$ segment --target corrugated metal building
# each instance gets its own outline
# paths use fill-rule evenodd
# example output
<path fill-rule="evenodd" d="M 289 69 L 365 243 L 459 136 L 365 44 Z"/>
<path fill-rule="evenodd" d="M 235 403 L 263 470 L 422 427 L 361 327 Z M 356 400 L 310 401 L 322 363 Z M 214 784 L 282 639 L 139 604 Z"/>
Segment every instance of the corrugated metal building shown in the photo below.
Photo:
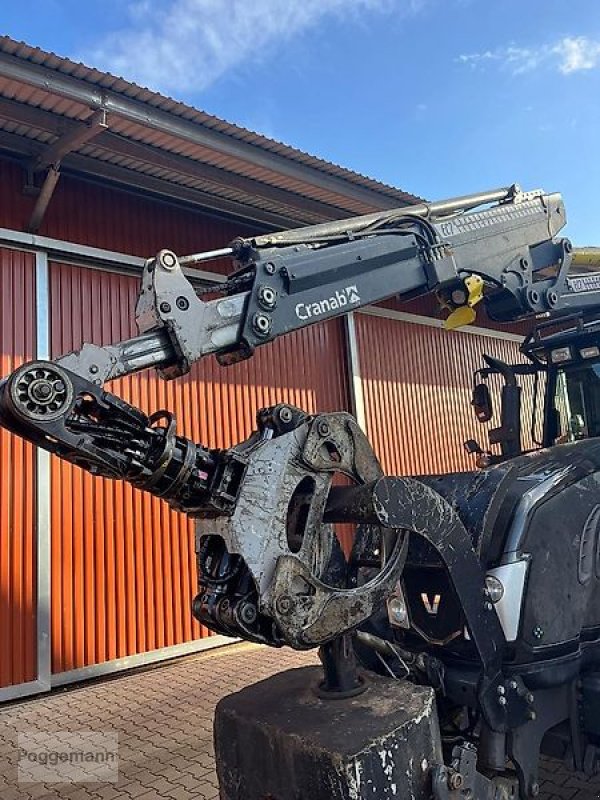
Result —
<path fill-rule="evenodd" d="M 181 254 L 222 246 L 235 235 L 284 228 L 409 204 L 417 198 L 225 122 L 127 82 L 6 38 L 0 38 L 0 374 L 5 375 L 25 360 L 57 356 L 88 341 L 104 344 L 132 335 L 133 307 L 143 258 L 166 246 Z M 190 608 L 196 582 L 191 523 L 159 502 L 128 487 L 88 476 L 4 432 L 0 433 L 0 700 L 7 700 L 78 680 L 222 643 L 193 621 Z M 479 328 L 444 334 L 430 302 L 407 304 L 390 303 L 310 328 L 261 349 L 252 360 L 224 370 L 211 360 L 196 366 L 185 379 L 166 384 L 149 372 L 120 381 L 111 389 L 148 412 L 165 407 L 176 411 L 181 432 L 211 447 L 225 447 L 249 435 L 258 408 L 284 400 L 309 411 L 352 409 L 371 438 L 388 472 L 418 473 L 470 467 L 462 452 L 461 441 L 478 434 L 469 409 L 470 374 L 484 351 L 510 360 L 517 352 L 520 335 Z"/>

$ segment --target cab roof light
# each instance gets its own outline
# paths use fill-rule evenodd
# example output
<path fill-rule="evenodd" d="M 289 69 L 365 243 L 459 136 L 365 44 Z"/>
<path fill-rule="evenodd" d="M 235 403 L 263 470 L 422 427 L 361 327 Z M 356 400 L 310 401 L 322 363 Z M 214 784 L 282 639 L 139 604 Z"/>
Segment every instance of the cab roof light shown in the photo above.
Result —
<path fill-rule="evenodd" d="M 552 363 L 563 363 L 572 360 L 572 353 L 570 347 L 563 347 L 554 349 L 550 353 L 550 359 Z"/>

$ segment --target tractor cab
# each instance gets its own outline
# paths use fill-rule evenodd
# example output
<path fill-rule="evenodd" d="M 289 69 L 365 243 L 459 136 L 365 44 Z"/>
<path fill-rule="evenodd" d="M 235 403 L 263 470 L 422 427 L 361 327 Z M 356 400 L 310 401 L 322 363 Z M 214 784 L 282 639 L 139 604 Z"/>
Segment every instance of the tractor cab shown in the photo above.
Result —
<path fill-rule="evenodd" d="M 477 455 L 478 466 L 485 467 L 540 448 L 600 436 L 600 314 L 579 314 L 539 323 L 523 342 L 521 351 L 528 361 L 516 364 L 509 364 L 485 355 L 485 366 L 475 372 L 473 378 L 472 404 L 477 421 L 486 424 L 495 418 L 494 398 L 498 395 L 492 384 L 501 380 L 498 411 L 500 424 L 488 431 L 490 450 L 484 451 L 474 439 L 465 443 L 466 450 Z"/>

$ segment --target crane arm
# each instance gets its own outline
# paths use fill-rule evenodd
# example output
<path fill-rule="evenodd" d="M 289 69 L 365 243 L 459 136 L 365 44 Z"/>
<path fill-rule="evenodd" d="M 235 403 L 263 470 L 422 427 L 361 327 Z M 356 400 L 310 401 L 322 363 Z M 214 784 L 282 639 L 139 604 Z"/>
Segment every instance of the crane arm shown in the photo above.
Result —
<path fill-rule="evenodd" d="M 107 381 L 153 367 L 167 380 L 186 373 L 193 363 L 212 353 L 225 365 L 250 356 L 257 347 L 302 328 L 395 296 L 403 300 L 433 292 L 450 314 L 450 323 L 469 321 L 480 302 L 495 320 L 514 320 L 567 307 L 576 293 L 586 302 L 596 302 L 600 283 L 579 288 L 568 277 L 573 250 L 568 240 L 557 236 L 566 221 L 561 195 L 510 188 L 236 241 L 224 249 L 180 258 L 166 249 L 145 264 L 136 310 L 138 337 L 103 347 L 91 344 L 53 361 L 33 361 L 18 368 L 0 386 L 0 425 L 94 474 L 121 479 L 168 501 L 174 508 L 199 518 L 200 590 L 193 613 L 215 630 L 263 642 L 308 647 L 327 641 L 364 621 L 392 590 L 406 555 L 406 537 L 383 535 L 382 568 L 377 578 L 364 586 L 346 589 L 331 584 L 332 536 L 322 519 L 347 518 L 343 502 L 327 511 L 333 474 L 342 473 L 360 485 L 375 482 L 382 472 L 364 435 L 348 414 L 310 416 L 284 405 L 260 411 L 256 433 L 246 441 L 226 451 L 214 451 L 177 434 L 174 416 L 165 411 L 149 416 L 104 389 Z M 198 297 L 182 268 L 225 256 L 234 259 L 235 271 L 229 279 L 206 290 L 217 298 Z M 295 586 L 301 607 L 286 607 L 290 586 Z"/>
<path fill-rule="evenodd" d="M 167 379 L 186 373 L 194 362 L 213 352 L 224 365 L 250 356 L 258 347 L 288 333 L 395 296 L 403 300 L 433 292 L 450 311 L 471 307 L 483 299 L 489 315 L 496 320 L 513 320 L 553 310 L 561 300 L 570 261 L 571 243 L 556 236 L 567 220 L 560 194 L 526 193 L 511 188 L 283 232 L 234 241 L 230 247 L 180 258 L 165 249 L 146 263 L 136 309 L 136 322 L 141 335 L 104 349 L 91 344 L 55 362 L 98 384 L 153 366 Z M 229 280 L 212 288 L 225 296 L 205 301 L 197 296 L 182 268 L 226 255 L 232 256 L 236 270 Z"/>

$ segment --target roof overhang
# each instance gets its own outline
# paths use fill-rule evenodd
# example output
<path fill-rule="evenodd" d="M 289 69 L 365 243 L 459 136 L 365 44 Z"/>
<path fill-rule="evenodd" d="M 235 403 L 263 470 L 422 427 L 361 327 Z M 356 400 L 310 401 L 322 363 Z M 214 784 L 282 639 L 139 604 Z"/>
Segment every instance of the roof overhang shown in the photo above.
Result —
<path fill-rule="evenodd" d="M 410 204 L 419 198 L 236 126 L 131 83 L 18 42 L 0 36 L 0 149 L 22 159 L 31 173 L 48 171 L 46 191 L 51 197 L 53 172 L 59 162 L 61 171 L 113 183 L 258 224 L 271 229 L 313 223 Z"/>

